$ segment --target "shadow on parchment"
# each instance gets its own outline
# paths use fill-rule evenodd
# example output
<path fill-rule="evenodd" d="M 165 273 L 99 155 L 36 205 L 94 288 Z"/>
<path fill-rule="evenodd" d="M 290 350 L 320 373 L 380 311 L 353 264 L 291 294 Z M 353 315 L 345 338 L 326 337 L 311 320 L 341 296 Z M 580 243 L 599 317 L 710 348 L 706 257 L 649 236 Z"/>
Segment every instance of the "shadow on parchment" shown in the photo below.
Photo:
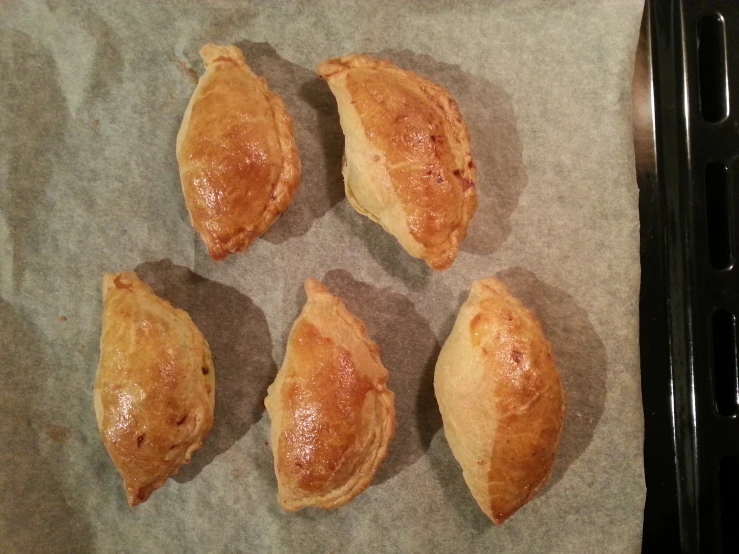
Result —
<path fill-rule="evenodd" d="M 0 73 L 15 76 L 5 81 L 4 99 L 7 117 L 3 117 L 4 130 L 0 135 L 0 150 L 7 154 L 5 165 L 7 178 L 1 187 L 9 189 L 3 209 L 12 246 L 12 271 L 17 274 L 14 280 L 20 283 L 28 261 L 34 259 L 46 232 L 46 218 L 55 205 L 48 191 L 57 159 L 64 145 L 64 134 L 69 121 L 69 114 L 64 95 L 60 87 L 60 79 L 55 60 L 51 52 L 37 43 L 28 34 L 10 29 L 3 31 L 4 50 L 11 54 L 0 57 Z"/>
<path fill-rule="evenodd" d="M 272 342 L 266 318 L 261 310 L 250 299 L 233 288 L 207 279 L 166 259 L 155 262 L 145 262 L 135 268 L 136 273 L 160 296 L 176 307 L 186 310 L 206 339 L 212 352 L 216 378 L 214 425 L 202 448 L 174 479 L 179 482 L 189 482 L 216 457 L 226 451 L 262 417 L 267 388 L 276 375 L 276 366 L 272 358 Z"/>
<path fill-rule="evenodd" d="M 550 480 L 539 494 L 556 485 L 573 462 L 577 460 L 591 442 L 595 428 L 603 412 L 606 393 L 606 378 L 607 360 L 605 348 L 590 322 L 587 314 L 568 293 L 542 282 L 530 271 L 517 267 L 501 271 L 496 275 L 525 306 L 533 311 L 541 322 L 545 336 L 552 344 L 554 360 L 559 371 L 566 402 L 566 413 L 562 437 Z M 442 446 L 428 450 L 430 464 L 443 488 L 445 496 L 461 517 L 468 521 L 476 533 L 482 533 L 493 525 L 480 509 L 468 489 L 463 479 L 461 470 L 444 438 Z"/>
<path fill-rule="evenodd" d="M 247 62 L 256 74 L 266 78 L 270 89 L 282 97 L 293 120 L 295 137 L 301 161 L 301 183 L 289 208 L 272 226 L 262 239 L 274 244 L 280 244 L 293 237 L 301 236 L 309 230 L 314 220 L 319 219 L 344 197 L 341 169 L 341 160 L 343 149 L 343 138 L 334 99 L 328 87 L 319 86 L 315 72 L 281 58 L 270 44 L 242 41 L 235 43 L 243 52 Z"/>
<path fill-rule="evenodd" d="M 457 103 L 464 119 L 469 128 L 473 156 L 477 167 L 478 208 L 471 221 L 467 236 L 461 244 L 461 251 L 479 255 L 491 254 L 499 249 L 510 234 L 511 228 L 510 219 L 527 184 L 527 175 L 523 161 L 523 146 L 518 133 L 515 112 L 510 96 L 504 89 L 482 78 L 462 71 L 458 66 L 439 62 L 427 55 L 405 50 L 400 51 L 384 50 L 372 56 L 389 60 L 404 69 L 411 70 L 428 79 L 447 88 Z"/>
<path fill-rule="evenodd" d="M 430 448 L 428 456 L 429 464 L 443 490 L 444 496 L 449 505 L 457 512 L 462 520 L 467 522 L 468 527 L 477 535 L 489 530 L 493 525 L 490 519 L 482 512 L 464 480 L 461 468 L 454 456 L 443 433 L 440 433 L 437 439 L 437 443 L 434 448 Z"/>
<path fill-rule="evenodd" d="M 387 274 L 400 280 L 412 290 L 421 290 L 426 286 L 434 272 L 423 260 L 414 258 L 406 252 L 394 236 L 384 230 L 381 226 L 355 211 L 348 202 L 343 202 L 337 208 L 335 212 L 340 219 L 345 222 L 356 235 L 362 239 L 369 253 L 380 265 Z"/>
<path fill-rule="evenodd" d="M 606 394 L 606 379 L 607 359 L 605 347 L 589 320 L 587 312 L 579 306 L 573 297 L 558 288 L 543 283 L 530 271 L 518 267 L 504 270 L 495 275 L 540 319 L 545 336 L 552 344 L 554 360 L 558 369 L 565 394 L 566 412 L 562 437 L 550 480 L 543 491 L 555 485 L 564 475 L 572 463 L 579 458 L 591 442 L 594 431 L 603 413 Z"/>
<path fill-rule="evenodd" d="M 0 512 L 3 522 L 0 535 L 3 551 L 12 552 L 45 551 L 82 553 L 95 551 L 92 530 L 86 515 L 80 512 L 76 503 L 68 501 L 68 495 L 58 477 L 62 469 L 52 457 L 58 454 L 52 451 L 46 458 L 39 447 L 40 440 L 36 429 L 43 420 L 44 399 L 39 397 L 43 389 L 42 385 L 52 377 L 52 369 L 41 351 L 42 339 L 34 328 L 19 311 L 0 298 L 0 406 L 0 434 L 3 438 L 3 447 L 0 451 L 0 481 L 3 485 L 0 501 Z M 62 426 L 52 425 L 58 432 L 49 436 L 57 443 L 66 442 L 70 431 Z M 94 420 L 92 405 L 90 405 L 90 419 Z M 108 471 L 115 471 L 110 463 Z"/>
<path fill-rule="evenodd" d="M 123 77 L 124 62 L 120 50 L 120 40 L 116 33 L 116 29 L 105 22 L 103 18 L 98 15 L 94 9 L 78 6 L 74 6 L 75 15 L 71 16 L 95 39 L 95 57 L 85 96 L 85 102 L 89 105 L 99 101 L 109 101 L 114 91 L 119 87 Z"/>
<path fill-rule="evenodd" d="M 410 300 L 400 294 L 355 280 L 347 270 L 332 270 L 325 275 L 323 282 L 332 292 L 343 300 L 348 310 L 364 322 L 371 337 L 380 347 L 382 362 L 390 373 L 388 387 L 395 395 L 396 421 L 396 434 L 389 447 L 388 455 L 378 470 L 375 483 L 379 484 L 392 477 L 413 463 L 427 451 L 432 439 L 441 426 L 441 419 L 433 388 L 433 373 L 440 346 L 434 333 Z"/>
<path fill-rule="evenodd" d="M 282 59 L 270 44 L 242 41 L 235 44 L 242 50 L 248 63 L 257 74 L 266 78 L 271 89 L 283 98 L 293 119 L 295 130 L 295 136 L 301 159 L 301 184 L 289 208 L 262 238 L 270 243 L 277 244 L 306 233 L 314 221 L 324 215 L 345 197 L 341 167 L 344 147 L 344 138 L 335 99 L 328 86 L 312 71 Z M 365 217 L 358 214 L 345 202 L 339 208 L 337 213 L 365 243 L 370 253 L 389 274 L 400 278 L 412 288 L 417 290 L 425 285 L 432 273 L 425 263 L 409 256 L 391 235 Z"/>

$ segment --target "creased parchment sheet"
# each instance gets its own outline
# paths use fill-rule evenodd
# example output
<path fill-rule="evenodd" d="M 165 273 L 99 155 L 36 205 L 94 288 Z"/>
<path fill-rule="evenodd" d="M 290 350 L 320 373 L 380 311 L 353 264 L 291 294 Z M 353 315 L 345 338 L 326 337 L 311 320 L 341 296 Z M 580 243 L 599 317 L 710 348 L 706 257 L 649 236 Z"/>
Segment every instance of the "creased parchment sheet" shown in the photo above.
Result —
<path fill-rule="evenodd" d="M 638 215 L 631 132 L 630 84 L 642 5 L 638 0 L 397 2 L 111 2 L 7 1 L 0 3 L 0 451 L 0 550 L 11 552 L 638 552 L 645 495 L 642 466 L 643 431 L 638 354 Z M 340 176 L 343 139 L 333 98 L 313 70 L 321 59 L 357 51 L 385 57 L 449 88 L 469 124 L 479 171 L 480 206 L 456 264 L 446 272 L 435 274 L 403 252 L 394 239 L 347 206 Z M 538 314 L 552 343 L 569 401 L 566 426 L 553 477 L 545 491 L 502 526 L 494 527 L 475 506 L 445 440 L 432 388 L 434 361 L 473 279 L 497 275 Z M 304 300 L 302 285 L 307 276 L 322 279 L 364 321 L 381 348 L 397 403 L 398 433 L 373 485 L 347 506 L 332 512 L 309 510 L 285 515 L 278 507 L 263 397 L 281 362 L 289 329 Z M 133 268 L 162 296 L 190 312 L 216 355 L 217 401 L 215 428 L 190 465 L 136 510 L 127 506 L 120 479 L 99 439 L 92 406 L 92 389 L 99 351 L 102 273 Z M 250 64 L 285 101 L 292 114 L 304 170 L 301 188 L 290 211 L 244 254 L 213 264 L 189 223 L 180 188 L 174 150 L 176 132 L 202 64 L 196 52 L 207 41 L 238 44 Z"/>

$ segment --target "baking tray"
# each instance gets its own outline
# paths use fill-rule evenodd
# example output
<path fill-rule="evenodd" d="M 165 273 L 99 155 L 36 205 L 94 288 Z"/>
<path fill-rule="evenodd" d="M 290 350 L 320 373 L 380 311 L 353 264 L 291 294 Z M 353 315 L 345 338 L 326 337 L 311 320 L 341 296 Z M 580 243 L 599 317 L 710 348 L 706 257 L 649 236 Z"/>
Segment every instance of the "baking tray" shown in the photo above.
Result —
<path fill-rule="evenodd" d="M 642 285 L 640 303 L 640 330 L 645 436 L 644 460 L 647 489 L 643 541 L 643 552 L 739 552 L 739 442 L 736 315 L 739 311 L 736 220 L 738 195 L 734 190 L 739 170 L 739 85 L 739 2 L 733 1 L 654 1 L 646 4 L 635 70 L 634 93 L 635 148 L 640 200 Z"/>

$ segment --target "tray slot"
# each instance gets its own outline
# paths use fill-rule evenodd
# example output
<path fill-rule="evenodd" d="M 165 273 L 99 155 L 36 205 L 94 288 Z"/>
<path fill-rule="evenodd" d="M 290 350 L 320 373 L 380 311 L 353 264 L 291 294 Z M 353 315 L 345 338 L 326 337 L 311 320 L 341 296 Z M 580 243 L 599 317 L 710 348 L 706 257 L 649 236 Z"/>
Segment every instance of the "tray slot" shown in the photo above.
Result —
<path fill-rule="evenodd" d="M 723 416 L 732 416 L 736 415 L 739 392 L 739 383 L 737 371 L 737 356 L 736 323 L 735 316 L 727 310 L 719 309 L 712 314 L 712 337 L 714 385 L 715 402 L 718 413 Z M 739 495 L 736 501 L 739 502 Z"/>
<path fill-rule="evenodd" d="M 727 553 L 739 552 L 739 457 L 724 457 L 719 466 L 719 491 L 721 516 L 720 520 L 722 552 Z"/>
<path fill-rule="evenodd" d="M 726 269 L 732 265 L 730 214 L 730 201 L 727 172 L 727 168 L 722 163 L 714 162 L 706 166 L 704 177 L 709 258 L 711 265 L 716 269 Z"/>
<path fill-rule="evenodd" d="M 712 123 L 720 122 L 728 116 L 729 112 L 727 71 L 725 26 L 723 17 L 716 12 L 699 18 L 697 26 L 698 54 L 699 92 L 701 114 L 706 121 Z"/>

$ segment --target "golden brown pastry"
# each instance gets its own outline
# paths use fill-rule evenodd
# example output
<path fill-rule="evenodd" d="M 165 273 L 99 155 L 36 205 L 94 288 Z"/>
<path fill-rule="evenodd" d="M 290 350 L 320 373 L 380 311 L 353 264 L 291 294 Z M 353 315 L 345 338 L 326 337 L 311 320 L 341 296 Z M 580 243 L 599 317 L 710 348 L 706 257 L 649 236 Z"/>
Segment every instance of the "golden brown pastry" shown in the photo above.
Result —
<path fill-rule="evenodd" d="M 271 420 L 271 442 L 278 485 L 278 500 L 283 509 L 293 512 L 307 506 L 332 509 L 346 504 L 369 486 L 380 463 L 385 457 L 395 429 L 394 394 L 386 388 L 388 372 L 381 362 L 379 348 L 368 336 L 365 325 L 347 310 L 341 300 L 335 297 L 319 282 L 309 279 L 305 285 L 308 300 L 291 330 L 284 362 L 268 392 L 265 404 Z"/>
<path fill-rule="evenodd" d="M 146 501 L 152 492 L 164 485 L 168 477 L 178 473 L 181 466 L 190 461 L 192 454 L 200 448 L 213 423 L 214 403 L 214 370 L 208 344 L 186 312 L 175 308 L 160 298 L 131 271 L 117 274 L 105 274 L 103 282 L 103 311 L 100 361 L 94 389 L 94 406 L 99 429 L 105 446 L 123 479 L 129 504 L 133 506 Z"/>
<path fill-rule="evenodd" d="M 356 211 L 376 222 L 395 237 L 410 255 L 425 260 L 432 268 L 443 271 L 452 265 L 476 207 L 476 170 L 470 150 L 469 133 L 456 104 L 447 90 L 409 71 L 403 70 L 388 62 L 359 54 L 323 61 L 316 70 L 326 80 L 337 101 L 341 124 L 345 137 L 345 153 L 343 171 L 347 198 Z"/>
<path fill-rule="evenodd" d="M 222 260 L 232 253 L 245 250 L 251 242 L 264 233 L 287 208 L 299 184 L 300 176 L 300 162 L 293 134 L 293 124 L 282 100 L 267 88 L 266 81 L 252 73 L 239 48 L 207 44 L 199 51 L 207 69 L 200 79 L 187 108 L 178 134 L 176 147 L 183 193 L 192 224 L 201 236 L 213 260 Z"/>
<path fill-rule="evenodd" d="M 453 329 L 442 350 L 436 365 L 434 385 L 447 440 L 463 471 L 464 479 L 483 512 L 497 524 L 503 522 L 533 497 L 549 477 L 558 446 L 565 413 L 564 395 L 552 357 L 550 344 L 545 338 L 537 318 L 497 280 L 491 278 L 474 282 L 468 299 L 460 310 Z"/>

